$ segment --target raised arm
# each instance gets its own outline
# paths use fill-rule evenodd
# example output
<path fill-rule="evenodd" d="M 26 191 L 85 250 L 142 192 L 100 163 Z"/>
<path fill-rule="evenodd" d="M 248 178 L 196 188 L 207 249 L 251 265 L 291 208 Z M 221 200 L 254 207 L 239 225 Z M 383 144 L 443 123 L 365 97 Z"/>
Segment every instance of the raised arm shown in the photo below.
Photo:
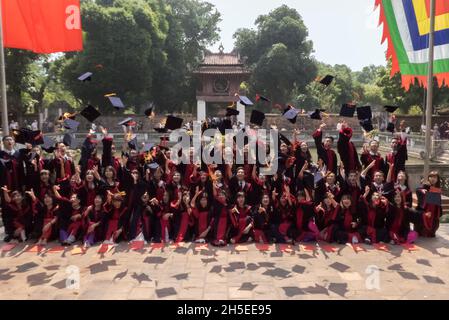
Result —
<path fill-rule="evenodd" d="M 376 162 L 374 159 L 361 173 L 360 176 L 363 178 L 365 178 L 368 172 L 375 166 Z"/>
<path fill-rule="evenodd" d="M 196 208 L 196 201 L 198 197 L 198 196 L 204 191 L 199 189 L 199 185 L 198 187 L 197 185 L 195 195 L 193 197 L 190 203 L 190 205 L 192 208 Z"/>
<path fill-rule="evenodd" d="M 388 163 L 389 168 L 387 176 L 386 183 L 390 183 L 392 182 L 392 178 L 394 169 L 394 164 L 392 163 Z"/>
<path fill-rule="evenodd" d="M 9 191 L 6 185 L 2 187 L 4 198 L 6 203 L 10 203 L 11 201 L 11 199 L 9 195 L 10 189 Z"/>
<path fill-rule="evenodd" d="M 318 153 L 320 153 L 325 150 L 322 144 L 323 129 L 327 126 L 326 125 L 325 123 L 321 123 L 318 129 L 314 132 L 312 136 L 313 136 L 316 148 L 317 148 Z"/>

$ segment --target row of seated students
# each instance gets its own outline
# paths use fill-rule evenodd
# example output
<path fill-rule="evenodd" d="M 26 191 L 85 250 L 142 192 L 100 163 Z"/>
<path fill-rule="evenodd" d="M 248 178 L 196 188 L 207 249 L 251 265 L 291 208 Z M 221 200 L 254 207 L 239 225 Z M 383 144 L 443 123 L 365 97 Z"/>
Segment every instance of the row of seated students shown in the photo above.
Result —
<path fill-rule="evenodd" d="M 324 136 L 325 124 L 321 124 L 313 134 L 318 156 L 315 163 L 306 142 L 297 140 L 297 131 L 291 139 L 283 139 L 279 147 L 278 171 L 270 177 L 259 174 L 261 164 L 175 164 L 170 159 L 170 149 L 161 145 L 140 151 L 125 144 L 123 154 L 117 157 L 113 138 L 103 128 L 102 154 L 98 156 L 97 147 L 99 143 L 89 134 L 83 144 L 80 161 L 76 165 L 64 143 L 56 143 L 52 152 L 44 152 L 41 147 L 29 145 L 17 151 L 14 138 L 10 136 L 3 137 L 3 149 L 0 153 L 0 177 L 2 188 L 2 215 L 6 236 L 5 241 L 37 241 L 41 246 L 55 239 L 68 246 L 80 240 L 86 247 L 100 242 L 113 243 L 138 240 L 149 242 L 181 242 L 185 241 L 208 242 L 218 246 L 253 241 L 260 243 L 289 243 L 320 240 L 342 243 L 412 243 L 419 237 L 435 237 L 442 211 L 441 205 L 427 202 L 426 192 L 442 186 L 438 172 L 431 172 L 416 191 L 419 204 L 414 208 L 405 167 L 407 157 L 407 135 L 401 130 L 393 135 L 390 152 L 383 158 L 379 152 L 379 143 L 374 139 L 364 146 L 361 155 L 351 141 L 352 129 L 345 123 L 341 123 L 336 153 L 333 149 L 334 137 Z"/>

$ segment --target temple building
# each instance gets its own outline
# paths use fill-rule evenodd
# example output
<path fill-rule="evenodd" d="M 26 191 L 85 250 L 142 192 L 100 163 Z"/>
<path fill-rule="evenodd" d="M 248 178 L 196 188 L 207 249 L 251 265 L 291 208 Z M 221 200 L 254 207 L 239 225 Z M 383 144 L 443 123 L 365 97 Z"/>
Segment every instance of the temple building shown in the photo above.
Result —
<path fill-rule="evenodd" d="M 194 72 L 198 79 L 198 85 L 196 94 L 197 102 L 197 120 L 200 121 L 206 119 L 206 116 L 211 114 L 208 108 L 215 104 L 225 107 L 226 104 L 231 104 L 239 99 L 234 95 L 239 92 L 241 83 L 249 79 L 251 72 L 245 66 L 245 62 L 235 50 L 229 53 L 225 53 L 222 44 L 217 53 L 206 52 L 203 61 Z M 243 123 L 245 122 L 245 110 L 243 105 L 237 102 L 237 107 L 240 112 L 238 120 Z"/>

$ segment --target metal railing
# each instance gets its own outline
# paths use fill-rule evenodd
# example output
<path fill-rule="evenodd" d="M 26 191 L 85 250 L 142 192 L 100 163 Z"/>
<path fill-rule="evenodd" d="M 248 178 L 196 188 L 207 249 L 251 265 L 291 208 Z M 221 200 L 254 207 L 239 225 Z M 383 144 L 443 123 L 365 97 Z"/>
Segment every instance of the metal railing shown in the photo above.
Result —
<path fill-rule="evenodd" d="M 407 148 L 410 153 L 414 153 L 419 155 L 423 157 L 427 151 L 425 144 L 425 137 L 421 135 L 408 135 L 407 144 Z M 444 154 L 447 149 L 448 151 L 449 144 L 449 140 L 438 140 L 432 139 L 430 154 L 432 160 L 436 160 Z M 390 144 L 393 137 L 390 133 L 379 133 L 378 135 L 381 146 L 385 146 L 389 147 Z"/>

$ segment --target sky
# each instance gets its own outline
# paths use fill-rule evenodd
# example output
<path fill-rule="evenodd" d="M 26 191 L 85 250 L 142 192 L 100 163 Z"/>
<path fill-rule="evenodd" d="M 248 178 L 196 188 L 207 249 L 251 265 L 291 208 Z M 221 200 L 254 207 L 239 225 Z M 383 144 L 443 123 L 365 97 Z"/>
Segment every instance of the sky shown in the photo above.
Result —
<path fill-rule="evenodd" d="M 386 44 L 381 45 L 382 27 L 378 27 L 379 10 L 374 11 L 374 0 L 204 0 L 215 5 L 222 16 L 222 20 L 219 26 L 221 30 L 221 40 L 226 52 L 232 51 L 234 45 L 233 34 L 239 28 L 255 28 L 254 22 L 259 15 L 268 13 L 272 10 L 284 4 L 296 9 L 302 17 L 309 32 L 309 37 L 314 43 L 314 56 L 320 61 L 331 65 L 340 64 L 346 64 L 354 71 L 360 71 L 363 67 L 371 64 L 380 65 L 386 65 L 385 53 L 386 49 Z M 219 42 L 211 48 L 211 50 L 218 51 Z"/>

